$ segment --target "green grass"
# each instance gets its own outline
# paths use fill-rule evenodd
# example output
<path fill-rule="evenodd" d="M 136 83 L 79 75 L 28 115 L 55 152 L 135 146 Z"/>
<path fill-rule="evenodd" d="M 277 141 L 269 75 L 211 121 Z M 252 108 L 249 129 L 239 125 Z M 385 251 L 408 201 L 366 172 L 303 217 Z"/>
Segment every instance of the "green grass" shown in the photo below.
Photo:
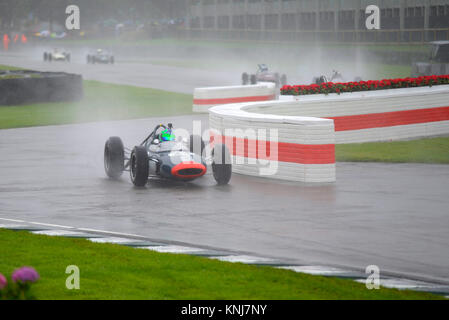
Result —
<path fill-rule="evenodd" d="M 300 274 L 290 271 L 266 267 L 227 263 L 194 256 L 156 253 L 151 251 L 109 244 L 97 244 L 81 239 L 73 239 L 33 235 L 27 232 L 18 232 L 0 229 L 0 245 L 1 251 L 0 272 L 9 276 L 15 268 L 25 265 L 33 266 L 39 273 L 41 278 L 33 288 L 34 295 L 39 299 L 439 299 L 443 297 L 410 291 L 401 291 L 383 288 L 379 290 L 367 290 L 364 285 L 353 281 Z M 65 270 L 68 265 L 77 265 L 80 270 L 80 290 L 67 290 L 65 286 L 66 277 Z"/>
<path fill-rule="evenodd" d="M 449 137 L 441 137 L 437 138 L 433 138 L 405 141 L 350 144 L 336 145 L 336 161 L 376 162 L 405 163 L 430 163 L 449 164 Z"/>
<path fill-rule="evenodd" d="M 24 69 L 16 67 L 4 65 L 0 65 L 0 71 L 8 70 L 12 71 L 17 70 L 22 70 Z"/>
<path fill-rule="evenodd" d="M 167 116 L 188 114 L 192 113 L 192 95 L 174 93 L 160 90 L 121 85 L 110 84 L 94 81 L 84 81 L 84 97 L 81 102 L 67 103 L 50 103 L 14 106 L 0 106 L 0 129 L 35 126 L 115 120 L 129 119 L 160 116 Z"/>

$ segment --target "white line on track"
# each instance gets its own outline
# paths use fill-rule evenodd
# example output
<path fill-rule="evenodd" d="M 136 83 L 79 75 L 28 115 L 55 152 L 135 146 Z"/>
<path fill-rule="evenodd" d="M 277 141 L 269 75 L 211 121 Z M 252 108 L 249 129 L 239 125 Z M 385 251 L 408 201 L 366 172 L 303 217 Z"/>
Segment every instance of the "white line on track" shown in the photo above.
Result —
<path fill-rule="evenodd" d="M 75 229 L 74 227 L 58 225 L 54 224 L 41 223 L 37 222 L 27 222 L 31 224 L 46 226 L 51 227 L 52 227 L 68 229 Z"/>
<path fill-rule="evenodd" d="M 139 235 L 124 233 L 109 231 L 100 230 L 87 228 L 77 228 L 77 230 L 90 232 L 94 232 L 110 234 L 123 236 L 127 236 L 143 238 L 147 238 L 147 237 Z"/>
<path fill-rule="evenodd" d="M 25 223 L 29 224 L 45 226 L 52 227 L 68 229 L 72 229 L 80 231 L 94 232 L 101 233 L 117 235 L 124 236 L 129 236 L 143 238 L 147 238 L 144 236 L 132 234 L 110 231 L 102 230 L 87 228 L 80 228 L 69 226 L 65 226 L 53 224 L 44 223 L 36 222 L 21 220 L 14 219 L 0 218 L 0 220 L 8 221 L 12 222 L 21 223 Z"/>
<path fill-rule="evenodd" d="M 15 222 L 23 223 L 26 221 L 13 219 L 0 218 L 0 220 Z"/>

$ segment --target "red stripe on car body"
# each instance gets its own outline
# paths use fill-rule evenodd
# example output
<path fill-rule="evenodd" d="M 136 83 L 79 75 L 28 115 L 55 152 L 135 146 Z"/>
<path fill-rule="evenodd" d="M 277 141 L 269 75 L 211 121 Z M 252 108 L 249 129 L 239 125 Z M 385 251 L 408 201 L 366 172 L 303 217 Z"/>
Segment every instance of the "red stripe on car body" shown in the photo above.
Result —
<path fill-rule="evenodd" d="M 172 168 L 171 173 L 174 176 L 179 178 L 186 179 L 196 178 L 202 176 L 206 173 L 206 168 L 203 164 L 194 162 L 195 161 L 185 161 L 178 164 Z M 192 175 L 181 175 L 179 172 L 182 170 L 187 170 L 190 169 L 201 169 L 202 171 L 201 173 Z"/>

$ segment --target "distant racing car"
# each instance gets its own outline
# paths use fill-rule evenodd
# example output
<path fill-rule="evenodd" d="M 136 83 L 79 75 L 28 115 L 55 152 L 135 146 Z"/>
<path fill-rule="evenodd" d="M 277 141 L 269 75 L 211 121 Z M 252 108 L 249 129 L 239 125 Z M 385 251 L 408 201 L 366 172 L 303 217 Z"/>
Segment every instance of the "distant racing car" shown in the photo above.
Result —
<path fill-rule="evenodd" d="M 91 53 L 87 55 L 87 59 L 86 59 L 88 64 L 94 64 L 98 63 L 107 64 L 114 64 L 115 60 L 114 55 L 106 50 L 101 49 L 97 49 L 96 51 Z"/>
<path fill-rule="evenodd" d="M 172 131 L 174 127 L 170 123 L 166 126 L 160 123 L 140 145 L 136 146 L 131 150 L 125 148 L 122 141 L 119 137 L 110 137 L 106 142 L 104 150 L 104 165 L 107 176 L 113 179 L 119 178 L 124 171 L 129 171 L 131 180 L 134 185 L 140 187 L 145 186 L 151 177 L 181 181 L 191 181 L 203 176 L 207 170 L 207 164 L 211 165 L 214 177 L 218 185 L 224 185 L 229 183 L 232 173 L 231 157 L 228 148 L 223 144 L 216 144 L 212 150 L 210 157 L 203 156 L 205 145 L 200 136 L 190 135 L 190 141 L 176 140 Z"/>
<path fill-rule="evenodd" d="M 287 76 L 284 74 L 281 76 L 277 73 L 270 72 L 266 64 L 258 64 L 258 69 L 256 73 L 250 75 L 246 72 L 242 74 L 242 84 L 245 85 L 251 84 L 253 85 L 259 82 L 274 82 L 278 86 L 282 86 L 286 85 L 287 81 Z"/>
<path fill-rule="evenodd" d="M 313 79 L 313 83 L 316 84 L 320 85 L 324 83 L 333 82 L 346 82 L 348 81 L 339 71 L 333 70 L 331 76 L 328 76 L 322 75 Z M 354 82 L 358 82 L 362 81 L 362 78 L 360 77 L 355 77 L 354 80 Z"/>
<path fill-rule="evenodd" d="M 449 41 L 435 41 L 430 43 L 430 55 L 428 61 L 424 62 L 417 62 L 413 63 L 412 68 L 412 77 L 428 76 L 435 75 L 442 75 L 449 74 Z"/>
<path fill-rule="evenodd" d="M 71 56 L 70 52 L 66 51 L 67 50 L 55 48 L 52 52 L 44 52 L 44 53 L 43 57 L 45 62 L 60 61 L 70 62 L 71 58 Z"/>

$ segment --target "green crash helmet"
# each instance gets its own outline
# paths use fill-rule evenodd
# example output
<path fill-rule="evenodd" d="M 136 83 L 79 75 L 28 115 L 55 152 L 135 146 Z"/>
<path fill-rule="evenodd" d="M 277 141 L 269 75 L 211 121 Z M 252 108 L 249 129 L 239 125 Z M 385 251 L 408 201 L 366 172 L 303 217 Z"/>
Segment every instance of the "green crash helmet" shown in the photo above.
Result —
<path fill-rule="evenodd" d="M 162 141 L 173 141 L 175 140 L 175 136 L 170 129 L 165 129 L 167 130 L 162 131 L 160 135 Z"/>

